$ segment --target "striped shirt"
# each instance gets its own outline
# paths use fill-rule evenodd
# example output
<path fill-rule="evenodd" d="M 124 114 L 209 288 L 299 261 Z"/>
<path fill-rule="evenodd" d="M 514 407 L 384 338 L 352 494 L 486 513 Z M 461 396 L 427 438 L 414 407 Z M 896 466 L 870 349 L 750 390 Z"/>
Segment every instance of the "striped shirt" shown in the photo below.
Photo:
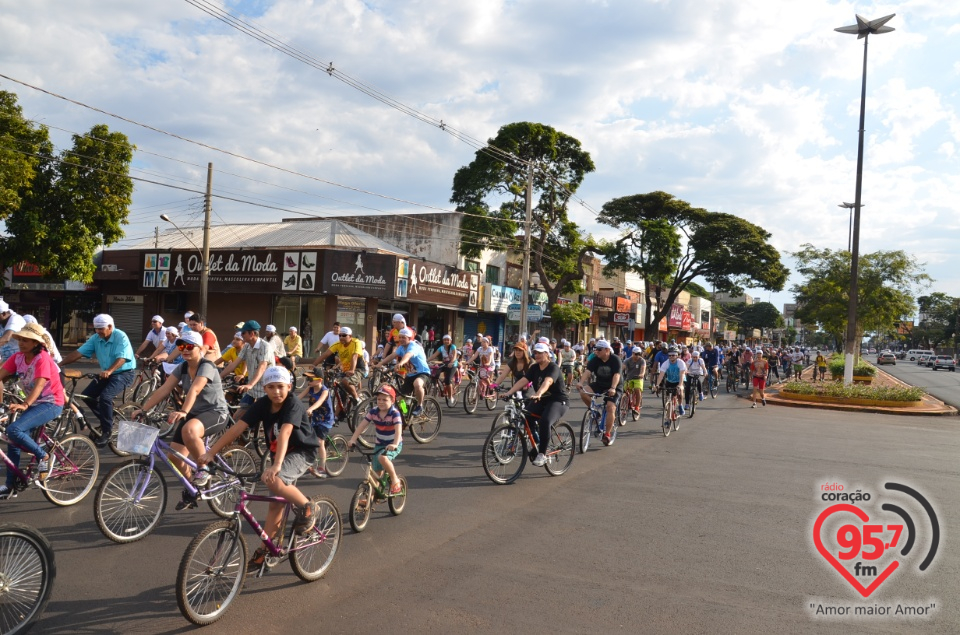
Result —
<path fill-rule="evenodd" d="M 378 407 L 373 407 L 367 414 L 365 418 L 368 424 L 376 425 L 376 446 L 381 447 L 396 443 L 399 447 L 402 443 L 402 438 L 397 438 L 396 431 L 396 426 L 402 424 L 402 420 L 399 410 L 393 405 L 383 417 Z"/>

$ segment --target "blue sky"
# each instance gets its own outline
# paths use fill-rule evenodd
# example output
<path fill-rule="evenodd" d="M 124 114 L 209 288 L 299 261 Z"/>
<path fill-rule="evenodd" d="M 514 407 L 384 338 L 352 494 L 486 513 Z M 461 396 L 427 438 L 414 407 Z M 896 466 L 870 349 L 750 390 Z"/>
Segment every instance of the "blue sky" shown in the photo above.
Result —
<path fill-rule="evenodd" d="M 857 4 L 814 0 L 800 4 L 784 0 L 514 1 L 246 0 L 225 5 L 274 36 L 409 105 L 479 139 L 489 139 L 505 123 L 528 120 L 549 124 L 580 139 L 598 166 L 578 192 L 594 211 L 614 197 L 664 189 L 699 207 L 740 215 L 766 228 L 785 257 L 805 242 L 837 249 L 846 247 L 848 215 L 836 205 L 854 198 L 862 42 L 832 29 L 853 23 L 855 12 L 873 18 L 896 12 L 892 33 L 870 39 L 861 251 L 903 248 L 924 262 L 937 290 L 960 296 L 960 176 L 960 121 L 956 111 L 960 73 L 960 4 L 944 0 Z M 447 209 L 453 172 L 472 159 L 474 149 L 226 26 L 184 1 L 2 1 L 0 66 L 7 75 L 150 125 L 304 174 L 409 201 Z M 69 146 L 69 135 L 102 122 L 126 133 L 139 148 L 134 175 L 203 190 L 207 161 L 216 164 L 215 191 L 320 216 L 370 210 L 413 214 L 423 209 L 285 174 L 172 139 L 0 80 L 0 88 L 16 92 L 28 116 L 52 126 L 55 144 Z M 201 207 L 195 195 L 138 183 L 128 233 L 131 243 L 151 234 L 163 211 L 185 226 L 198 221 Z M 253 222 L 295 215 L 219 200 L 213 222 Z M 595 235 L 612 237 L 587 208 L 573 206 L 573 217 Z M 782 306 L 791 294 L 753 290 L 752 294 Z"/>

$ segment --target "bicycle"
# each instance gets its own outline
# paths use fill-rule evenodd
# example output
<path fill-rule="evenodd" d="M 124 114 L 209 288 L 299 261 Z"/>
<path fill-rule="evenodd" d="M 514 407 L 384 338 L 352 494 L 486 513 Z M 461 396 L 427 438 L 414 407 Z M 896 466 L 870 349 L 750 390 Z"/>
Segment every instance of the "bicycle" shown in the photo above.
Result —
<path fill-rule="evenodd" d="M 509 398 L 508 405 L 512 404 L 511 414 L 504 422 L 493 429 L 485 440 L 482 461 L 484 471 L 489 479 L 497 484 L 508 484 L 513 482 L 520 476 L 528 460 L 535 458 L 538 446 L 538 436 L 531 429 L 528 418 L 539 418 L 526 410 L 523 397 L 515 393 Z M 546 454 L 547 460 L 544 467 L 550 476 L 558 476 L 564 474 L 573 462 L 576 446 L 573 430 L 569 424 L 559 421 L 552 426 L 551 435 Z M 532 456 L 528 447 L 533 449 Z"/>
<path fill-rule="evenodd" d="M 33 527 L 19 523 L 2 523 L 0 527 L 0 633 L 7 635 L 19 635 L 28 631 L 41 616 L 51 596 L 56 576 L 55 554 L 49 542 L 43 534 Z"/>
<path fill-rule="evenodd" d="M 412 411 L 416 406 L 416 399 L 411 395 L 404 395 L 396 385 L 395 374 L 391 373 L 386 375 L 387 383 L 395 386 L 398 396 L 396 406 L 400 412 L 404 430 L 409 429 L 410 433 L 414 440 L 421 444 L 427 444 L 434 440 L 438 435 L 442 420 L 442 412 L 439 401 L 432 397 L 424 396 L 421 415 L 413 416 Z M 377 405 L 375 397 L 370 397 L 359 404 L 350 423 L 350 431 L 355 431 L 361 420 L 371 409 Z M 375 444 L 375 426 L 368 425 L 363 434 L 358 437 L 359 444 L 368 449 L 373 448 Z"/>
<path fill-rule="evenodd" d="M 430 394 L 439 400 L 443 399 L 448 407 L 454 407 L 456 404 L 461 391 L 462 378 L 459 366 L 455 367 L 452 374 L 451 385 L 452 389 L 450 395 L 447 394 L 443 376 L 442 366 L 438 365 L 431 366 L 431 373 Z"/>
<path fill-rule="evenodd" d="M 701 379 L 699 375 L 688 375 L 688 381 L 685 389 L 690 397 L 690 400 L 688 418 L 693 418 L 698 403 L 700 399 L 700 395 L 702 390 Z"/>
<path fill-rule="evenodd" d="M 657 391 L 661 394 L 663 406 L 661 425 L 664 437 L 668 437 L 671 431 L 671 425 L 674 432 L 679 430 L 678 417 L 680 403 L 678 386 L 671 386 L 665 387 Z"/>
<path fill-rule="evenodd" d="M 719 392 L 719 381 L 716 376 L 712 369 L 707 372 L 707 385 L 708 391 L 712 399 L 716 398 Z"/>
<path fill-rule="evenodd" d="M 606 419 L 607 413 L 606 409 L 605 394 L 592 393 L 585 391 L 583 392 L 591 397 L 591 403 L 581 422 L 580 437 L 580 454 L 585 453 L 590 445 L 590 440 L 593 435 L 603 440 L 604 445 L 610 446 L 615 442 L 618 426 L 615 421 L 610 427 L 608 440 L 603 438 L 606 432 Z M 618 401 L 618 409 L 619 402 L 626 401 L 621 397 Z"/>
<path fill-rule="evenodd" d="M 733 392 L 736 393 L 738 389 L 739 378 L 738 375 L 738 368 L 735 363 L 731 362 L 728 369 L 726 380 L 726 389 L 727 393 Z"/>
<path fill-rule="evenodd" d="M 267 555 L 259 568 L 250 572 L 259 578 L 283 560 L 289 560 L 293 572 L 304 582 L 313 582 L 324 576 L 337 556 L 342 535 L 339 510 L 332 499 L 322 496 L 311 498 L 319 506 L 314 529 L 301 535 L 296 534 L 292 523 L 287 527 L 292 504 L 280 497 L 249 494 L 246 488 L 258 480 L 261 473 L 239 473 L 217 464 L 214 469 L 223 471 L 240 481 L 241 487 L 232 518 L 211 523 L 201 530 L 186 548 L 178 568 L 176 587 L 177 604 L 184 617 L 196 625 L 208 625 L 220 619 L 224 615 L 243 587 L 248 570 L 248 550 L 242 531 L 241 518 L 245 519 L 248 525 L 263 542 Z M 247 506 L 247 502 L 285 503 L 278 533 L 273 537 L 268 536 Z"/>
<path fill-rule="evenodd" d="M 637 421 L 640 417 L 640 411 L 642 404 L 642 391 L 633 392 L 635 390 L 627 389 L 621 399 L 621 405 L 622 409 L 629 412 L 632 420 Z M 626 418 L 625 414 L 620 416 L 624 422 Z"/>
<path fill-rule="evenodd" d="M 394 494 L 390 493 L 391 486 L 389 474 L 381 469 L 382 474 L 378 477 L 373 467 L 374 452 L 365 452 L 355 445 L 355 450 L 364 456 L 367 464 L 363 478 L 352 498 L 349 517 L 350 524 L 353 530 L 358 533 L 364 530 L 372 514 L 372 509 L 375 504 L 386 500 L 392 515 L 397 516 L 403 512 L 405 506 L 407 491 L 407 480 L 402 476 L 398 476 L 401 483 L 401 492 Z"/>
<path fill-rule="evenodd" d="M 58 506 L 70 506 L 82 500 L 92 490 L 99 472 L 100 459 L 96 446 L 88 437 L 78 434 L 68 435 L 60 439 L 54 439 L 48 436 L 43 425 L 32 431 L 34 440 L 47 450 L 48 471 L 44 474 L 39 472 L 39 465 L 35 456 L 22 448 L 31 458 L 25 470 L 14 465 L 4 450 L 0 447 L 0 455 L 9 473 L 13 473 L 15 477 L 11 498 L 33 485 L 39 488 L 49 501 Z M 16 418 L 7 405 L 0 403 L 0 434 L 6 437 L 6 429 Z"/>
<path fill-rule="evenodd" d="M 156 428 L 129 421 L 121 421 L 119 442 L 123 450 L 141 456 L 114 467 L 101 482 L 94 499 L 95 520 L 100 531 L 109 539 L 120 544 L 133 542 L 142 539 L 154 530 L 165 512 L 167 493 L 166 479 L 158 468 L 157 458 L 170 469 L 183 486 L 188 495 L 195 500 L 206 500 L 211 510 L 220 517 L 227 518 L 232 514 L 231 506 L 239 500 L 242 484 L 237 478 L 225 479 L 214 476 L 206 486 L 195 486 L 171 460 L 167 454 L 172 454 L 196 472 L 197 466 L 192 459 L 174 450 L 158 436 Z M 249 449 L 235 445 L 218 454 L 213 464 L 219 468 L 256 469 L 257 461 Z M 254 491 L 255 482 L 248 485 L 250 494 Z"/>
<path fill-rule="evenodd" d="M 148 358 L 139 358 L 137 375 L 132 385 L 123 391 L 123 402 L 129 401 L 141 403 L 162 384 L 162 376 L 160 372 L 161 362 Z M 127 399 L 127 390 L 130 390 L 130 399 Z"/>
<path fill-rule="evenodd" d="M 471 414 L 475 413 L 480 400 L 483 400 L 488 410 L 492 411 L 496 408 L 497 400 L 497 386 L 489 381 L 488 376 L 480 377 L 486 370 L 475 371 L 471 369 L 467 372 L 470 379 L 464 390 L 463 405 L 467 414 Z"/>

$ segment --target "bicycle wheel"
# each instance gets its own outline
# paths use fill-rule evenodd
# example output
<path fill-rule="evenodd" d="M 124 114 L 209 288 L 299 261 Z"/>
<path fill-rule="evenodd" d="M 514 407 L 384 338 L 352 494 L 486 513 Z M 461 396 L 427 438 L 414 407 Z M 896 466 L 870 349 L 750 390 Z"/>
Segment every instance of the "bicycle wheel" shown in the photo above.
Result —
<path fill-rule="evenodd" d="M 216 470 L 211 480 L 210 485 L 202 489 L 209 489 L 223 482 L 232 482 L 233 486 L 218 490 L 208 500 L 209 507 L 215 514 L 223 518 L 230 518 L 234 513 L 236 505 L 240 498 L 240 485 L 236 478 Z M 230 469 L 241 474 L 249 474 L 257 471 L 258 459 L 254 452 L 244 446 L 233 445 L 221 452 L 220 456 Z M 256 487 L 256 481 L 251 480 L 247 483 L 245 488 L 248 494 L 252 494 Z"/>
<path fill-rule="evenodd" d="M 307 382 L 307 380 L 304 374 L 304 370 L 302 366 L 296 366 L 293 373 L 295 390 L 299 391 L 303 389 Z"/>
<path fill-rule="evenodd" d="M 333 500 L 324 496 L 312 498 L 318 507 L 315 527 L 308 533 L 298 536 L 294 533 L 294 542 L 290 552 L 290 562 L 292 570 L 302 581 L 311 582 L 320 579 L 329 569 L 337 555 L 342 536 L 342 525 L 340 519 L 340 513 Z"/>
<path fill-rule="evenodd" d="M 454 384 L 452 393 L 448 396 L 444 396 L 447 407 L 452 407 L 456 406 L 457 400 L 459 393 L 459 386 L 455 385 Z"/>
<path fill-rule="evenodd" d="M 476 383 L 471 382 L 471 383 L 467 385 L 464 391 L 463 403 L 466 414 L 472 414 L 476 411 L 478 403 L 478 388 Z"/>
<path fill-rule="evenodd" d="M 194 538 L 185 551 L 178 569 L 176 587 L 177 604 L 183 616 L 193 623 L 201 626 L 211 624 L 223 616 L 242 588 L 246 573 L 247 547 L 236 520 L 221 520 L 207 526 Z"/>
<path fill-rule="evenodd" d="M 133 390 L 131 399 L 133 402 L 142 403 L 154 390 L 154 381 L 142 381 Z"/>
<path fill-rule="evenodd" d="M 496 408 L 498 399 L 497 397 L 497 393 L 494 389 L 489 386 L 486 387 L 487 393 L 484 399 L 485 404 L 488 410 L 492 411 Z"/>
<path fill-rule="evenodd" d="M 262 424 L 255 429 L 251 442 L 251 447 L 259 458 L 263 458 L 268 453 L 269 447 Z"/>
<path fill-rule="evenodd" d="M 99 474 L 100 458 L 96 446 L 87 436 L 76 434 L 65 437 L 56 444 L 50 453 L 53 463 L 51 471 L 41 486 L 44 496 L 52 503 L 58 506 L 70 506 L 82 500 L 93 489 Z"/>
<path fill-rule="evenodd" d="M 689 411 L 688 418 L 693 418 L 699 399 L 699 395 L 694 392 L 690 396 L 691 399 Z"/>
<path fill-rule="evenodd" d="M 350 420 L 350 427 L 352 431 L 356 430 L 360 422 L 369 410 L 373 408 L 376 404 L 372 397 L 360 403 L 353 413 L 353 415 Z M 360 445 L 368 449 L 374 448 L 376 435 L 376 430 L 374 425 L 368 425 L 362 434 L 357 439 Z"/>
<path fill-rule="evenodd" d="M 373 488 L 368 482 L 364 481 L 359 484 L 357 489 L 351 500 L 351 505 L 349 517 L 350 524 L 353 530 L 358 533 L 364 530 L 370 518 L 373 502 Z"/>
<path fill-rule="evenodd" d="M 522 472 L 525 466 L 527 457 L 526 440 L 521 430 L 509 424 L 504 424 L 492 430 L 485 441 L 482 457 L 483 468 L 488 478 L 498 484 L 509 484 L 516 480 Z"/>
<path fill-rule="evenodd" d="M 547 450 L 547 460 L 545 467 L 550 476 L 559 476 L 566 472 L 572 463 L 576 452 L 576 441 L 572 427 L 564 421 L 554 424 Z M 617 433 L 614 427 L 613 436 Z"/>
<path fill-rule="evenodd" d="M 411 435 L 418 443 L 425 444 L 430 442 L 435 439 L 438 434 L 440 428 L 442 417 L 442 413 L 440 405 L 438 401 L 431 397 L 426 397 L 422 405 L 423 411 L 421 415 L 417 417 L 408 414 L 407 419 Z"/>
<path fill-rule="evenodd" d="M 673 402 L 666 402 L 663 407 L 662 413 L 661 424 L 662 430 L 664 437 L 668 437 L 671 431 L 672 421 L 671 422 L 670 409 Z"/>
<path fill-rule="evenodd" d="M 508 416 L 506 412 L 502 412 L 494 417 L 492 424 L 490 429 L 492 430 L 496 428 L 496 427 L 500 425 L 508 422 Z"/>
<path fill-rule="evenodd" d="M 679 413 L 679 398 L 677 398 L 676 402 L 672 404 L 671 408 L 671 412 L 672 426 L 674 431 L 678 431 L 679 427 L 679 422 L 680 418 Z"/>
<path fill-rule="evenodd" d="M 402 490 L 400 494 L 390 495 L 388 499 L 388 505 L 392 515 L 397 516 L 403 512 L 405 506 L 407 491 L 407 482 L 405 477 L 400 476 L 399 478 L 402 486 Z"/>
<path fill-rule="evenodd" d="M 46 423 L 44 427 L 45 434 L 51 439 L 58 440 L 69 434 L 75 434 L 79 432 L 76 418 L 76 414 L 69 405 L 65 405 L 61 415 Z"/>
<path fill-rule="evenodd" d="M 717 379 L 711 375 L 709 379 L 709 390 L 711 397 L 715 399 L 717 397 L 719 390 L 719 384 Z"/>
<path fill-rule="evenodd" d="M 580 430 L 580 435 L 579 452 L 582 454 L 586 452 L 589 447 L 594 425 L 593 422 L 593 410 L 588 409 L 582 420 Z"/>
<path fill-rule="evenodd" d="M 628 394 L 622 394 L 619 399 L 616 411 L 616 427 L 625 425 L 629 413 L 631 409 L 630 406 L 630 399 Z"/>
<path fill-rule="evenodd" d="M 165 479 L 155 466 L 151 471 L 149 462 L 143 459 L 133 459 L 119 465 L 112 469 L 102 481 L 95 495 L 94 508 L 96 522 L 102 533 L 112 541 L 123 544 L 136 541 L 148 535 L 158 524 L 164 512 L 167 494 Z"/>
<path fill-rule="evenodd" d="M 30 526 L 18 523 L 5 523 L 0 526 L 0 632 L 9 635 L 25 634 L 41 616 L 50 598 L 56 575 L 55 554 L 49 542 L 42 533 Z"/>
<path fill-rule="evenodd" d="M 341 435 L 337 435 L 332 437 L 327 436 L 325 442 L 326 457 L 325 468 L 327 474 L 331 477 L 339 476 L 344 470 L 348 462 L 347 440 Z M 314 466 L 319 468 L 319 463 Z"/>

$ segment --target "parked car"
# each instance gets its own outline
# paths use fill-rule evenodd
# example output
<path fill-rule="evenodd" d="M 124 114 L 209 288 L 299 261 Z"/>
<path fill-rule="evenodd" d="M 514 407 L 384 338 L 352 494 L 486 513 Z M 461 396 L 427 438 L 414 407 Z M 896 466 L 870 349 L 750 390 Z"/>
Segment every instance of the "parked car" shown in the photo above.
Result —
<path fill-rule="evenodd" d="M 955 372 L 956 368 L 956 362 L 952 356 L 948 355 L 938 355 L 933 360 L 932 370 L 945 369 Z"/>
<path fill-rule="evenodd" d="M 888 364 L 896 365 L 896 357 L 893 353 L 889 352 L 884 352 L 879 354 L 877 362 L 877 365 L 881 365 Z"/>
<path fill-rule="evenodd" d="M 937 355 L 933 354 L 931 355 L 930 355 L 925 358 L 924 365 L 929 368 L 932 368 L 936 359 Z"/>
<path fill-rule="evenodd" d="M 927 359 L 933 356 L 931 353 L 924 352 L 917 355 L 916 360 L 917 365 L 922 366 L 926 364 Z"/>

